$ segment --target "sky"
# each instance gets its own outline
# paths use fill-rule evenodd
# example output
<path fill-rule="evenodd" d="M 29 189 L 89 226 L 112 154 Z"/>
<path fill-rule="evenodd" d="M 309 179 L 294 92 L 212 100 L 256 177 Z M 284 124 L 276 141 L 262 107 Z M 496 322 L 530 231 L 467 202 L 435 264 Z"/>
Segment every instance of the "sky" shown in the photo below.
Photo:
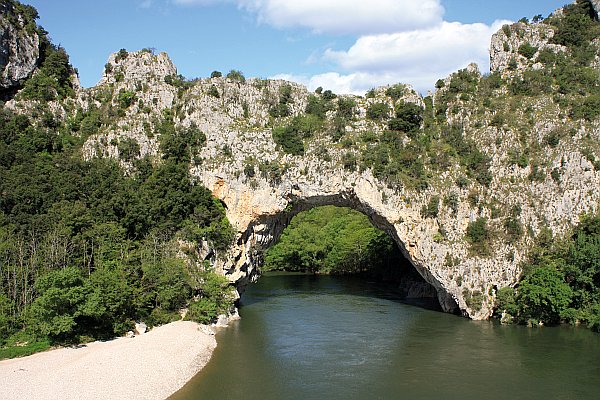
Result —
<path fill-rule="evenodd" d="M 376 86 L 398 83 L 412 84 L 421 94 L 432 88 L 436 81 L 476 61 L 483 73 L 489 71 L 489 45 L 491 37 L 503 24 L 540 14 L 545 17 L 570 0 L 217 0 L 22 0 L 38 9 L 40 16 L 38 23 L 46 29 L 54 43 L 66 49 L 84 87 L 94 86 L 100 79 L 109 55 L 123 48 L 132 51 L 149 48 L 168 53 L 181 74 L 187 78 L 207 77 L 216 70 L 226 73 L 233 69 L 242 71 L 246 77 L 281 78 L 305 84 L 311 91 L 320 86 L 339 94 L 347 93 L 362 94 Z"/>

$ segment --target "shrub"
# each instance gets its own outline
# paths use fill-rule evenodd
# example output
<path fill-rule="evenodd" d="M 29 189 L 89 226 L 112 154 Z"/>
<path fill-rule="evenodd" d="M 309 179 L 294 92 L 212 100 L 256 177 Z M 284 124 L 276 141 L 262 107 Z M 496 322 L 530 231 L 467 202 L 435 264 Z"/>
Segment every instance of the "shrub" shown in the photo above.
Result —
<path fill-rule="evenodd" d="M 211 96 L 216 98 L 220 98 L 220 94 L 217 88 L 214 84 L 212 84 L 209 89 L 207 94 Z"/>
<path fill-rule="evenodd" d="M 439 210 L 439 203 L 440 199 L 439 196 L 435 195 L 430 198 L 430 199 L 427 205 L 424 205 L 421 211 L 421 215 L 425 218 L 435 218 L 438 216 Z"/>
<path fill-rule="evenodd" d="M 138 143 L 135 139 L 131 138 L 122 138 L 118 143 L 117 147 L 119 154 L 119 159 L 130 161 L 140 156 L 140 147 Z"/>
<path fill-rule="evenodd" d="M 115 62 L 118 63 L 122 60 L 124 60 L 127 58 L 129 53 L 128 53 L 126 49 L 120 49 L 115 58 Z"/>
<path fill-rule="evenodd" d="M 135 94 L 134 92 L 123 89 L 121 89 L 118 94 L 117 96 L 117 100 L 119 105 L 121 109 L 126 109 L 130 107 L 131 105 L 135 100 Z"/>
<path fill-rule="evenodd" d="M 483 293 L 480 290 L 470 291 L 466 288 L 463 292 L 463 296 L 468 307 L 476 311 L 480 311 L 481 310 L 484 299 Z"/>
<path fill-rule="evenodd" d="M 210 76 L 210 78 L 218 78 L 222 77 L 222 73 L 219 71 L 213 71 Z"/>
<path fill-rule="evenodd" d="M 489 229 L 487 225 L 487 219 L 483 217 L 479 217 L 473 222 L 469 223 L 466 233 L 466 237 L 467 241 L 471 244 L 471 250 L 480 255 L 487 255 L 489 252 L 489 246 L 488 242 L 490 237 Z"/>
<path fill-rule="evenodd" d="M 423 109 L 414 103 L 402 102 L 396 106 L 396 118 L 389 121 L 388 125 L 389 129 L 393 130 L 402 131 L 408 133 L 413 132 L 419 129 L 423 120 Z"/>
<path fill-rule="evenodd" d="M 245 82 L 245 77 L 241 71 L 237 70 L 230 70 L 226 77 L 231 80 L 242 82 Z"/>
<path fill-rule="evenodd" d="M 535 47 L 528 43 L 524 43 L 519 47 L 518 52 L 520 54 L 528 59 L 532 59 L 537 52 L 539 48 Z"/>
<path fill-rule="evenodd" d="M 385 91 L 386 96 L 390 97 L 395 101 L 396 101 L 403 96 L 406 89 L 406 85 L 400 84 L 396 84 L 386 89 L 386 93 Z"/>
<path fill-rule="evenodd" d="M 368 108 L 367 113 L 367 118 L 376 121 L 382 121 L 389 118 L 389 114 L 390 110 L 389 106 L 385 103 L 374 103 Z"/>
<path fill-rule="evenodd" d="M 520 307 L 519 314 L 520 320 L 535 320 L 544 322 L 546 324 L 556 324 L 560 322 L 562 313 L 567 309 L 571 301 L 573 293 L 571 289 L 564 279 L 561 273 L 554 266 L 545 266 L 536 269 L 520 283 L 518 295 L 518 300 Z"/>
<path fill-rule="evenodd" d="M 444 197 L 444 202 L 443 200 L 444 205 L 448 207 L 455 213 L 458 211 L 459 201 L 459 197 L 457 193 L 456 192 L 452 192 L 450 193 Z"/>
<path fill-rule="evenodd" d="M 337 117 L 338 117 L 344 120 L 351 120 L 354 116 L 354 109 L 356 106 L 356 102 L 352 98 L 340 97 L 338 98 L 337 111 Z"/>

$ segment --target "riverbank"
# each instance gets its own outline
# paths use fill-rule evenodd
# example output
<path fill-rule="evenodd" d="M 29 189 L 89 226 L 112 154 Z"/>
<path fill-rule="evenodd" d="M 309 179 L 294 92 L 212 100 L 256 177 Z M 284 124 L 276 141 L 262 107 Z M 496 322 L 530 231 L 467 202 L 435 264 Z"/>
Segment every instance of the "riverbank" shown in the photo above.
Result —
<path fill-rule="evenodd" d="M 168 397 L 179 389 L 208 363 L 216 346 L 215 337 L 203 331 L 200 324 L 187 321 L 177 321 L 154 329 L 147 333 L 133 338 L 120 338 L 104 342 L 98 341 L 76 348 L 64 348 L 37 354 L 23 358 L 0 361 L 0 384 L 2 399 L 43 399 L 47 400 L 96 399 L 128 399 L 161 400 Z"/>

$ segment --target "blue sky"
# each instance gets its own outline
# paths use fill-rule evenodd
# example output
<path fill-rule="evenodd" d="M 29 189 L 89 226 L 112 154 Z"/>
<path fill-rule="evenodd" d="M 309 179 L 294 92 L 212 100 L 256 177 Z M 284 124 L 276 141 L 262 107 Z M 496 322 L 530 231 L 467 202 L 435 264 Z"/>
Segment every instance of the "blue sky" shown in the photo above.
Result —
<path fill-rule="evenodd" d="M 247 77 L 284 78 L 304 83 L 312 89 L 320 85 L 337 93 L 363 93 L 371 87 L 397 82 L 410 83 L 423 92 L 433 87 L 435 81 L 473 61 L 478 63 L 483 73 L 489 68 L 487 51 L 491 35 L 504 23 L 539 14 L 545 16 L 565 4 L 568 0 L 505 0 L 501 1 L 467 0 L 117 0 L 92 1 L 70 0 L 24 0 L 38 9 L 40 16 L 39 23 L 49 32 L 53 42 L 66 48 L 72 63 L 78 69 L 83 87 L 93 86 L 100 78 L 108 56 L 122 48 L 132 51 L 147 47 L 168 53 L 181 74 L 189 78 L 209 76 L 212 70 L 228 71 L 239 68 Z"/>

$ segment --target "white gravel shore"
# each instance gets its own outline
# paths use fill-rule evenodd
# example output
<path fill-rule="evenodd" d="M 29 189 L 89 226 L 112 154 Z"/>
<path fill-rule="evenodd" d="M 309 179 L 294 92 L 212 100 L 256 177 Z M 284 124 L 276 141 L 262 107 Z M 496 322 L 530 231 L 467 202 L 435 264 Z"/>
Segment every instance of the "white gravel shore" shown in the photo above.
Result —
<path fill-rule="evenodd" d="M 0 399 L 54 400 L 129 399 L 160 400 L 165 399 L 179 389 L 200 370 L 204 367 L 209 360 L 216 345 L 215 337 L 200 330 L 201 325 L 185 321 L 178 321 L 154 329 L 147 333 L 133 338 L 120 338 L 105 342 L 92 342 L 80 348 L 65 348 L 36 354 L 23 358 L 0 361 Z"/>

